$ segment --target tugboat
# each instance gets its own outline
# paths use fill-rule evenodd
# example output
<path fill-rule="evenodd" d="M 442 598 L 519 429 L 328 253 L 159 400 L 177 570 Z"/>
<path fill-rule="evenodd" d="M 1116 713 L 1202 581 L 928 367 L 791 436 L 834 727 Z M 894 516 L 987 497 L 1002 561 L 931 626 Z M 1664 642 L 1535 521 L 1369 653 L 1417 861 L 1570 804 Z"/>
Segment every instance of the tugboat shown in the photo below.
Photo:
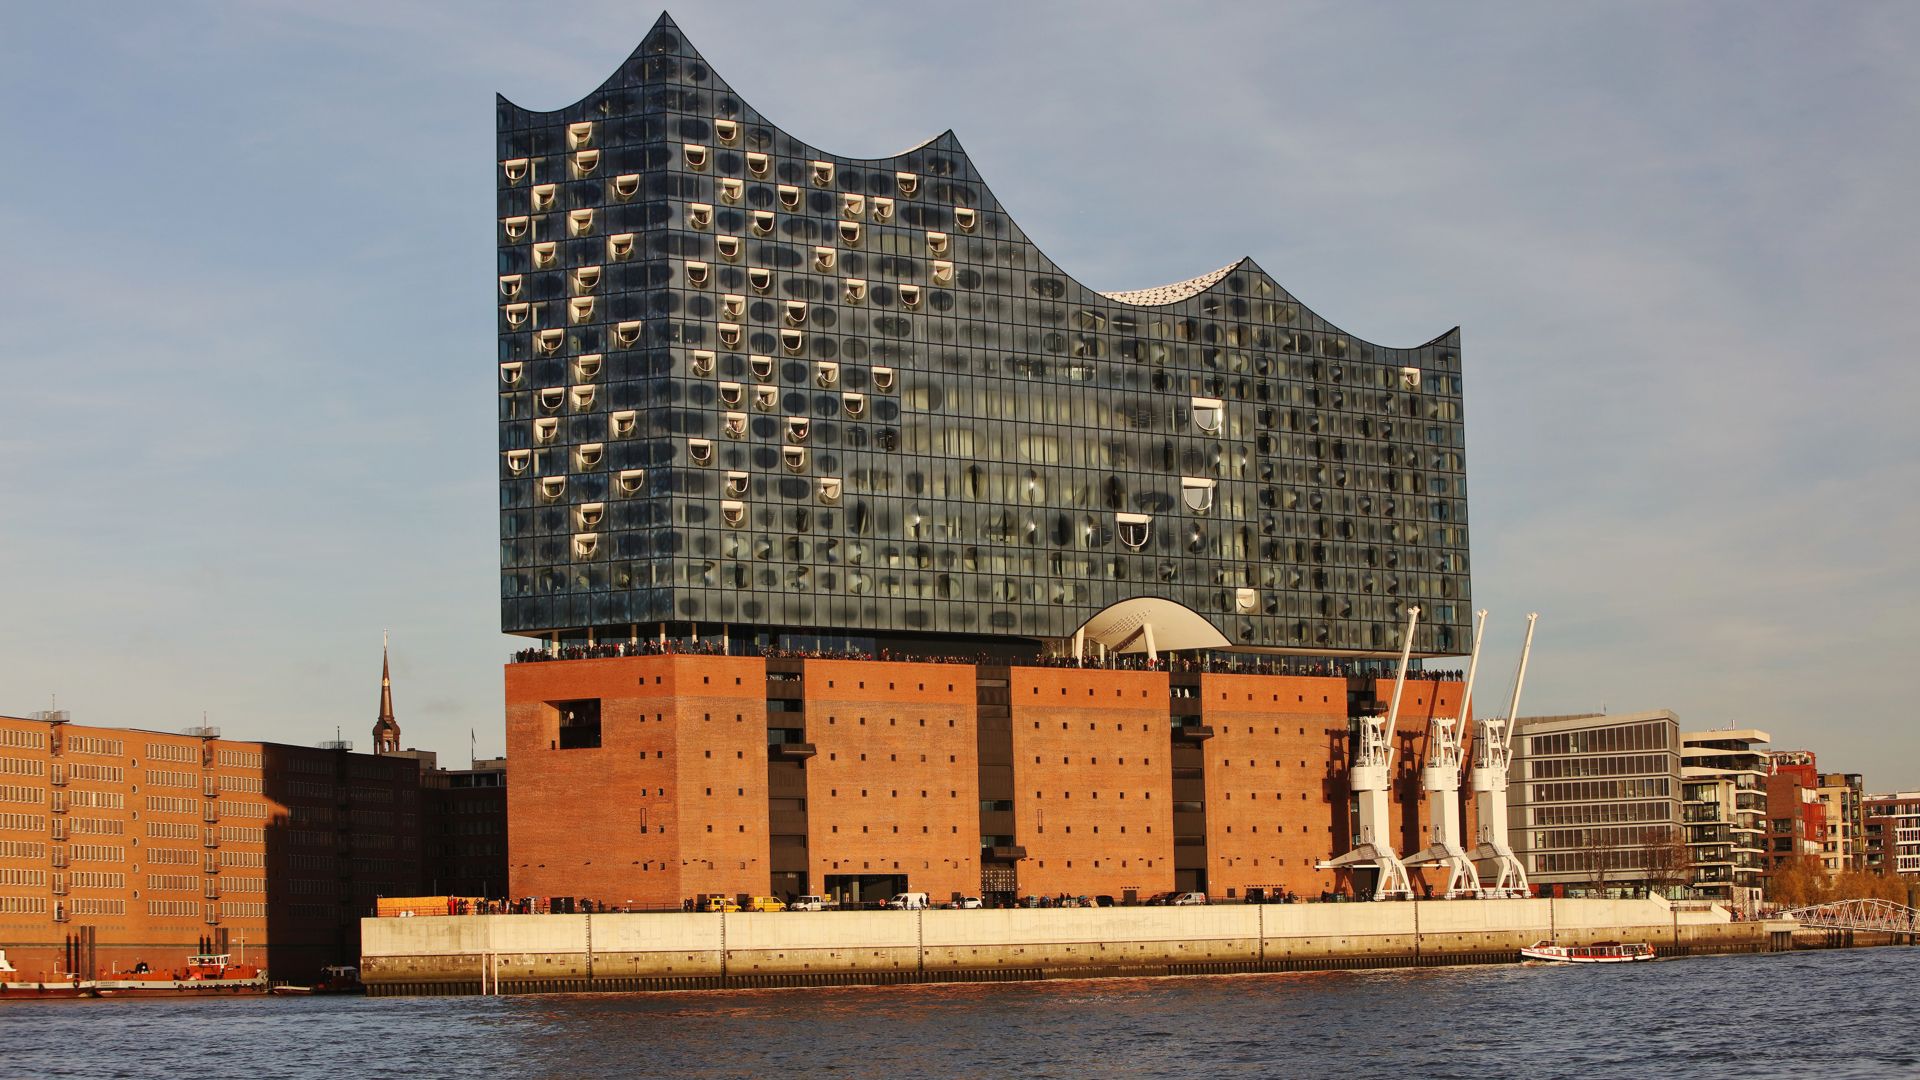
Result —
<path fill-rule="evenodd" d="M 151 971 L 143 962 L 122 977 L 97 980 L 94 985 L 101 996 L 195 996 L 266 993 L 269 987 L 266 973 L 256 966 L 232 963 L 230 954 L 196 954 L 188 957 L 184 972 Z"/>
<path fill-rule="evenodd" d="M 21 979 L 17 970 L 6 958 L 4 951 L 0 951 L 0 997 L 74 998 L 98 996 L 94 981 L 81 979 L 78 974 L 62 974 L 51 982 L 44 978 L 30 981 Z"/>
<path fill-rule="evenodd" d="M 1654 947 L 1645 943 L 1602 942 L 1584 946 L 1557 946 L 1546 940 L 1520 950 L 1523 959 L 1562 963 L 1622 963 L 1654 960 L 1655 956 Z"/>

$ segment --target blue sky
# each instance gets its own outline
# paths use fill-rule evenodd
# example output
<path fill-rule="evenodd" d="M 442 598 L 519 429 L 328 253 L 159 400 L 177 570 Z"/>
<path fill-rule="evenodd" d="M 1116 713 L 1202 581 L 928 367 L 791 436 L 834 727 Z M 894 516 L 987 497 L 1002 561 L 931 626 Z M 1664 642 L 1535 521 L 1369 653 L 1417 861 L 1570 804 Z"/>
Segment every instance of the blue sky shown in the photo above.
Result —
<path fill-rule="evenodd" d="M 1476 604 L 1493 609 L 1485 701 L 1502 704 L 1525 610 L 1543 612 L 1523 713 L 1675 708 L 1687 728 L 1755 725 L 1880 789 L 1920 787 L 1920 743 L 1900 681 L 1920 632 L 1920 432 L 1912 289 L 1920 280 L 1918 7 L 1894 4 L 975 4 L 934 7 L 744 2 L 673 9 L 686 34 L 738 91 L 799 137 L 849 156 L 886 155 L 951 126 L 1003 201 L 1050 255 L 1097 289 L 1134 288 L 1184 278 L 1249 254 L 1328 320 L 1381 344 L 1410 345 L 1463 325 Z M 172 729 L 207 720 L 239 738 L 366 740 L 376 702 L 380 631 L 393 629 L 397 704 L 408 742 L 462 761 L 470 728 L 483 755 L 501 747 L 493 419 L 492 94 L 548 109 L 579 99 L 618 66 L 660 11 L 630 4 L 15 4 L 0 42 L 0 251 L 0 713 L 63 705 L 84 721 Z"/>

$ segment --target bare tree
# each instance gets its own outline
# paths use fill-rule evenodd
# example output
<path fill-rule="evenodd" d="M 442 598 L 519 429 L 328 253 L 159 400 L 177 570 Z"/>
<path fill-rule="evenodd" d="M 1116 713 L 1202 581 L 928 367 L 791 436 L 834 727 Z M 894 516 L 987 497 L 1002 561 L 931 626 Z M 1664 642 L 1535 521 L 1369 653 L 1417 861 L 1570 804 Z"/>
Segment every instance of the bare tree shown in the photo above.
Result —
<path fill-rule="evenodd" d="M 1686 843 L 1684 829 L 1676 825 L 1651 826 L 1641 831 L 1640 839 L 1641 864 L 1645 869 L 1645 878 L 1650 888 L 1674 888 L 1686 885 L 1690 877 L 1691 862 Z"/>
<path fill-rule="evenodd" d="M 1604 891 L 1609 873 L 1617 864 L 1620 848 L 1610 837 L 1610 830 L 1603 827 L 1594 827 L 1586 830 L 1584 850 L 1586 857 L 1590 878 L 1596 891 Z"/>

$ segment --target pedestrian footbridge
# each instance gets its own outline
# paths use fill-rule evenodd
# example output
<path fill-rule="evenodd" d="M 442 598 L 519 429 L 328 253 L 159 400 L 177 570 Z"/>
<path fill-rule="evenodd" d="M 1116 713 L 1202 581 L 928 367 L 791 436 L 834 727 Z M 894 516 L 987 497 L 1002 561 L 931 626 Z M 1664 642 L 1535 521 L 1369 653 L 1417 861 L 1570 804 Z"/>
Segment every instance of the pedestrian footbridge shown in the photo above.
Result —
<path fill-rule="evenodd" d="M 1920 910 L 1890 901 L 1877 899 L 1845 899 L 1775 913 L 1775 918 L 1791 918 L 1797 920 L 1802 928 L 1900 933 L 1911 934 L 1920 931 Z"/>

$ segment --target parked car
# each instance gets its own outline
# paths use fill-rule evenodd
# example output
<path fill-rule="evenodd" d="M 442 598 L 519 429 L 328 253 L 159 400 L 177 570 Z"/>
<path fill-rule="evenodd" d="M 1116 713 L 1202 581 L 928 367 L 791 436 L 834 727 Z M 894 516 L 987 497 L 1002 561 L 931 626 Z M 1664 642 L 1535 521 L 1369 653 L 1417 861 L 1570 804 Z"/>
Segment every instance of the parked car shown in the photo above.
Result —
<path fill-rule="evenodd" d="M 946 907 L 957 910 L 968 909 L 979 909 L 983 907 L 981 899 L 977 897 L 959 897 L 949 902 Z"/>
<path fill-rule="evenodd" d="M 1102 894 L 1094 897 L 1094 902 L 1097 907 L 1106 908 L 1116 907 L 1116 901 L 1114 897 L 1110 895 Z"/>
<path fill-rule="evenodd" d="M 885 903 L 886 908 L 893 910 L 920 910 L 928 908 L 930 904 L 928 894 L 923 892 L 905 892 L 896 894 Z"/>
<path fill-rule="evenodd" d="M 1208 896 L 1204 892 L 1190 892 L 1177 893 L 1168 903 L 1174 906 L 1204 905 L 1208 903 Z"/>
<path fill-rule="evenodd" d="M 1163 906 L 1171 903 L 1177 895 L 1183 895 L 1170 892 L 1162 892 L 1154 895 L 1145 901 L 1145 904 L 1149 906 Z"/>
<path fill-rule="evenodd" d="M 745 910 L 753 912 L 779 912 L 787 910 L 787 905 L 777 897 L 765 896 L 752 896 L 745 906 Z"/>
<path fill-rule="evenodd" d="M 733 913 L 741 910 L 740 905 L 732 897 L 715 895 L 707 897 L 700 906 L 700 910 L 707 912 Z"/>
<path fill-rule="evenodd" d="M 828 897 L 819 895 L 804 895 L 797 898 L 792 904 L 788 905 L 788 910 L 795 911 L 821 911 L 837 906 L 837 902 Z"/>

